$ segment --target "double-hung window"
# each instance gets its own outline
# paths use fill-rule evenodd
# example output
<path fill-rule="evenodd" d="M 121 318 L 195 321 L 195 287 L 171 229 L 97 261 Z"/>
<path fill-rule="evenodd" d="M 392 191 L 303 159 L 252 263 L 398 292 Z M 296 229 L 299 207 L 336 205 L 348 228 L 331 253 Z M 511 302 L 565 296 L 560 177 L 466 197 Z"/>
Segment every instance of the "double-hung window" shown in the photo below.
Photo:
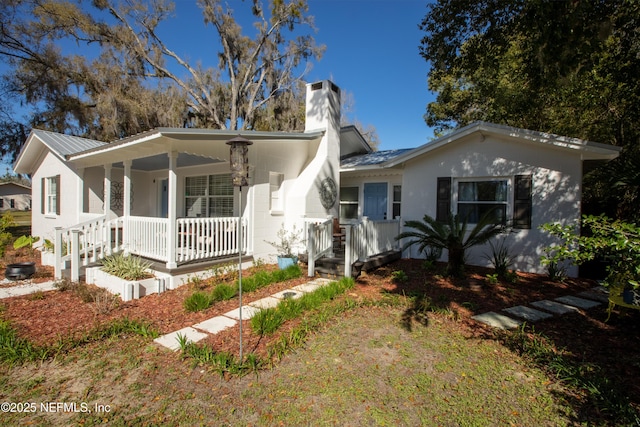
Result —
<path fill-rule="evenodd" d="M 490 212 L 496 223 L 505 223 L 507 218 L 508 194 L 508 180 L 504 179 L 493 179 L 491 180 L 469 181 L 458 181 L 457 192 L 457 210 L 459 218 L 466 219 L 470 223 L 478 223 L 483 216 Z"/>
<path fill-rule="evenodd" d="M 42 178 L 41 183 L 41 213 L 47 215 L 60 215 L 60 175 L 57 176 Z"/>
<path fill-rule="evenodd" d="M 340 187 L 340 219 L 357 219 L 358 215 L 359 187 Z"/>
<path fill-rule="evenodd" d="M 185 215 L 188 217 L 229 217 L 233 216 L 234 200 L 234 192 L 230 173 L 215 175 L 187 177 L 185 181 Z"/>

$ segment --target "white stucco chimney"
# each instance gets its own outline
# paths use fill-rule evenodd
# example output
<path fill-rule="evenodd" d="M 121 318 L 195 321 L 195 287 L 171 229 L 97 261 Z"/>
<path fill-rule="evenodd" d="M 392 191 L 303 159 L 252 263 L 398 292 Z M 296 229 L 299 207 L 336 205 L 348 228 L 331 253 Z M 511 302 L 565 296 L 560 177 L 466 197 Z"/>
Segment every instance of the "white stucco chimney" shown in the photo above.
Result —
<path fill-rule="evenodd" d="M 287 215 L 291 215 L 293 221 L 303 216 L 319 218 L 331 215 L 335 217 L 339 216 L 339 194 L 340 178 L 339 174 L 340 166 L 340 89 L 332 81 L 324 80 L 306 85 L 306 111 L 305 132 L 314 131 L 324 131 L 324 135 L 313 155 L 313 159 L 302 172 L 296 180 L 288 199 Z M 336 193 L 336 202 L 329 206 L 327 202 L 332 187 Z"/>
<path fill-rule="evenodd" d="M 336 127 L 339 133 L 340 115 L 340 89 L 332 82 L 328 80 L 324 80 L 316 83 L 310 83 L 306 85 L 306 108 L 305 131 L 310 131 L 332 127 Z"/>

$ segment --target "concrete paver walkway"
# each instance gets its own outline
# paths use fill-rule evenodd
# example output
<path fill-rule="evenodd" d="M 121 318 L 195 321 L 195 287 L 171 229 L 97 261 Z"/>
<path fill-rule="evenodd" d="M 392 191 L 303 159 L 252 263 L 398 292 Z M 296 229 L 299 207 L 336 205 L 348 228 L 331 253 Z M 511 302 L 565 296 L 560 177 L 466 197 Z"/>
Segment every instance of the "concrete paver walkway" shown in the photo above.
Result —
<path fill-rule="evenodd" d="M 236 325 L 240 316 L 240 307 L 231 311 L 196 324 L 191 327 L 186 327 L 179 330 L 164 335 L 154 340 L 157 343 L 174 351 L 180 350 L 179 337 L 183 337 L 189 342 L 197 342 L 205 338 L 210 334 L 216 334 L 228 328 Z M 322 278 L 318 278 L 293 288 L 284 290 L 267 297 L 254 301 L 242 306 L 242 319 L 246 320 L 251 318 L 262 309 L 271 308 L 277 306 L 283 299 L 290 298 L 300 298 L 303 294 L 315 291 L 317 289 L 328 284 L 331 280 Z"/>
<path fill-rule="evenodd" d="M 587 291 L 582 292 L 577 296 L 565 296 L 556 298 L 552 301 L 546 300 L 536 301 L 528 304 L 536 308 L 532 308 L 521 305 L 507 308 L 503 310 L 511 316 L 508 316 L 491 312 L 481 314 L 471 317 L 477 321 L 501 329 L 514 329 L 522 324 L 521 318 L 529 322 L 533 322 L 576 311 L 589 309 L 600 305 L 608 301 L 608 294 L 605 288 L 600 286 Z"/>

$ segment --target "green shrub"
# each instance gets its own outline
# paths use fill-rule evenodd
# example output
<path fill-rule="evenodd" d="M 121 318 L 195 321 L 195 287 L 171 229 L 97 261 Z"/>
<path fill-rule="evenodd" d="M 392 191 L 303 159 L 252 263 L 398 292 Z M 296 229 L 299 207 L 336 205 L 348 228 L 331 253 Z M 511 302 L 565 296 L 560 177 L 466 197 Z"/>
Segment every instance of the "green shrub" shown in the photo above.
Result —
<path fill-rule="evenodd" d="M 0 257 L 4 256 L 5 251 L 7 246 L 10 242 L 13 237 L 11 233 L 7 230 L 11 227 L 15 226 L 15 222 L 11 213 L 7 211 L 0 218 Z"/>
<path fill-rule="evenodd" d="M 516 257 L 511 254 L 505 238 L 500 240 L 495 245 L 493 240 L 489 240 L 490 253 L 485 255 L 485 259 L 487 259 L 493 267 L 496 274 L 500 277 L 505 277 L 514 261 Z"/>
<path fill-rule="evenodd" d="M 107 273 L 126 280 L 137 280 L 152 277 L 149 271 L 151 263 L 144 261 L 139 257 L 133 256 L 126 256 L 122 253 L 118 253 L 107 257 L 101 261 L 102 265 L 101 269 Z"/>
<path fill-rule="evenodd" d="M 195 292 L 187 298 L 186 298 L 183 304 L 186 311 L 191 312 L 195 312 L 204 310 L 210 307 L 213 302 L 211 297 L 207 294 L 202 292 Z"/>
<path fill-rule="evenodd" d="M 222 283 L 215 286 L 211 294 L 211 299 L 214 301 L 222 301 L 231 299 L 236 296 L 237 292 L 237 288 L 231 285 Z"/>
<path fill-rule="evenodd" d="M 499 280 L 499 276 L 498 273 L 493 273 L 495 274 L 487 274 L 485 277 L 486 282 L 490 284 L 497 284 Z"/>
<path fill-rule="evenodd" d="M 274 308 L 262 309 L 251 318 L 251 326 L 253 331 L 261 335 L 270 335 L 277 331 L 286 319 L 285 319 L 281 310 Z"/>
<path fill-rule="evenodd" d="M 391 273 L 392 278 L 392 282 L 397 283 L 404 283 L 408 281 L 408 277 L 406 273 L 402 270 L 396 270 Z"/>

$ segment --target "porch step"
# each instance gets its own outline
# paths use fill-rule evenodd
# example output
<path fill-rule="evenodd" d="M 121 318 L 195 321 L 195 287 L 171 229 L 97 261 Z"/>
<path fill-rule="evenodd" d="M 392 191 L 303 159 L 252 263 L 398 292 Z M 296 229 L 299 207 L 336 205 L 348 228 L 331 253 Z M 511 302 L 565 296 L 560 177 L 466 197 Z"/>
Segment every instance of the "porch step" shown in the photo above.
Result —
<path fill-rule="evenodd" d="M 326 278 L 344 277 L 345 267 L 345 261 L 344 257 L 340 258 L 336 257 L 323 257 L 316 261 L 315 268 L 316 273 L 321 277 Z M 357 262 L 352 265 L 352 276 L 355 280 L 361 273 L 363 262 Z"/>
<path fill-rule="evenodd" d="M 363 270 L 368 271 L 397 260 L 401 258 L 401 252 L 398 250 L 391 250 L 372 257 L 364 262 L 355 262 L 352 266 L 352 277 L 357 278 Z M 316 261 L 316 273 L 323 277 L 331 278 L 344 276 L 344 264 L 345 262 L 344 255 L 332 257 L 323 257 Z M 301 254 L 299 259 L 306 264 L 307 260 L 306 254 Z"/>

